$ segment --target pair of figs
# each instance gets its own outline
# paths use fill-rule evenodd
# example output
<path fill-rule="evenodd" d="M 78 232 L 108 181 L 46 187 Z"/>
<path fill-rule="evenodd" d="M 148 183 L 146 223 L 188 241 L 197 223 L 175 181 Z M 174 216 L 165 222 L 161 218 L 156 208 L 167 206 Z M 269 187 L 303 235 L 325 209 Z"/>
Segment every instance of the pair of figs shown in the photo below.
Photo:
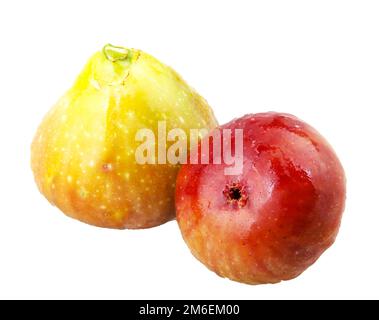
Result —
<path fill-rule="evenodd" d="M 293 116 L 287 114 L 269 113 L 247 115 L 218 128 L 217 120 L 207 102 L 198 94 L 172 69 L 142 51 L 106 45 L 102 51 L 95 53 L 70 89 L 45 117 L 37 132 L 32 144 L 31 163 L 37 185 L 44 196 L 70 217 L 99 227 L 140 229 L 157 226 L 176 217 L 184 239 L 194 255 L 210 269 L 224 277 L 249 284 L 274 283 L 296 277 L 316 261 L 321 254 L 334 242 L 339 228 L 345 201 L 345 178 L 343 169 L 331 146 L 315 129 Z M 234 158 L 240 169 L 232 174 L 225 173 L 231 163 L 222 163 L 216 148 L 206 150 L 215 163 L 185 163 L 195 150 L 203 156 L 203 141 L 216 139 L 218 131 L 223 151 L 234 148 L 234 155 L 229 154 L 228 159 Z M 171 156 L 179 161 L 167 161 L 169 152 L 174 145 L 179 147 Z M 141 163 L 136 156 L 142 145 L 146 147 L 139 155 L 148 160 Z M 177 128 L 183 133 L 170 136 Z M 195 140 L 194 144 L 188 143 L 188 137 Z M 175 154 L 181 150 L 184 157 Z"/>

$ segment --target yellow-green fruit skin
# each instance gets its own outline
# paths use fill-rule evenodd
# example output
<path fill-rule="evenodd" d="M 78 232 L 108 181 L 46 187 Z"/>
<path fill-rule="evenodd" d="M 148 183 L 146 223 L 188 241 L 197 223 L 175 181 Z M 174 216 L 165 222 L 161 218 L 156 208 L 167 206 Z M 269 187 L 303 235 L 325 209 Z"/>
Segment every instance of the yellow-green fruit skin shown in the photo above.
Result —
<path fill-rule="evenodd" d="M 174 128 L 182 128 L 190 137 L 189 130 L 196 128 L 212 129 L 218 125 L 211 109 L 205 100 L 190 87 L 185 82 L 176 72 L 153 57 L 139 50 L 129 49 L 126 59 L 112 61 L 101 51 L 94 54 L 88 62 L 72 87 L 47 114 L 38 128 L 31 147 L 31 165 L 38 188 L 45 197 L 67 215 L 83 222 L 101 227 L 124 229 L 128 228 L 133 229 L 153 227 L 173 219 L 175 215 L 174 203 L 175 183 L 179 165 L 165 164 L 149 164 L 141 165 L 136 162 L 135 153 L 136 149 L 141 143 L 135 139 L 138 129 L 149 128 L 157 135 L 157 121 L 166 121 L 167 131 Z"/>

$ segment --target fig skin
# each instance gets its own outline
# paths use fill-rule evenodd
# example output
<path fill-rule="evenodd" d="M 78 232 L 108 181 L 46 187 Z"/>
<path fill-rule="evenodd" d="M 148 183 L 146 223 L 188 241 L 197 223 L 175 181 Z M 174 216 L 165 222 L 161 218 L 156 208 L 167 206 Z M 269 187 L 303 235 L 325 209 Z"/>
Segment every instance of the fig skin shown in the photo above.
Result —
<path fill-rule="evenodd" d="M 181 128 L 189 135 L 189 129 L 196 128 L 212 129 L 218 125 L 211 109 L 205 100 L 191 88 L 185 82 L 175 71 L 143 51 L 106 45 L 103 49 L 92 56 L 72 87 L 47 114 L 38 129 L 31 146 L 31 165 L 38 188 L 51 204 L 55 205 L 68 216 L 95 226 L 121 229 L 128 228 L 133 229 L 154 227 L 175 218 L 174 198 L 176 177 L 180 165 L 162 164 L 137 164 L 135 158 L 135 150 L 143 142 L 136 142 L 135 135 L 139 129 L 148 128 L 154 131 L 157 138 L 157 121 L 166 121 L 167 132 L 173 128 Z"/>
<path fill-rule="evenodd" d="M 341 163 L 330 145 L 315 129 L 292 115 L 271 112 L 258 114 L 247 115 L 222 126 L 221 129 L 232 129 L 232 146 L 235 141 L 234 129 L 243 129 L 243 170 L 240 175 L 230 176 L 224 174 L 225 164 L 184 164 L 178 173 L 176 192 L 176 204 L 177 220 L 183 237 L 194 256 L 218 275 L 247 284 L 275 283 L 297 277 L 318 259 L 324 251 L 332 245 L 337 235 L 345 205 L 346 189 L 345 175 Z"/>

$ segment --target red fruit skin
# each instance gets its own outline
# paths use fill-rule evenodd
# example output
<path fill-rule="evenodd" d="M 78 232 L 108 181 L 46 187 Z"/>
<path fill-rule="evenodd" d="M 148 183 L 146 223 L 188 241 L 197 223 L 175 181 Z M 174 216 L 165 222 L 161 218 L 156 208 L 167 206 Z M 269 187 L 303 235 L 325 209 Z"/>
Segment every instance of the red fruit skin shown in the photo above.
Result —
<path fill-rule="evenodd" d="M 232 129 L 232 145 L 234 137 L 234 129 L 243 129 L 243 164 L 243 174 L 236 176 L 228 176 L 224 174 L 225 164 L 187 164 L 182 166 L 177 179 L 176 194 L 176 204 L 177 220 L 183 237 L 193 254 L 211 270 L 223 277 L 250 284 L 274 283 L 295 278 L 315 262 L 326 249 L 332 245 L 338 232 L 345 202 L 345 174 L 340 162 L 330 145 L 315 129 L 292 115 L 269 112 L 244 116 L 221 127 Z M 244 188 L 245 202 L 240 206 L 228 201 L 226 188 L 233 183 L 237 183 Z"/>

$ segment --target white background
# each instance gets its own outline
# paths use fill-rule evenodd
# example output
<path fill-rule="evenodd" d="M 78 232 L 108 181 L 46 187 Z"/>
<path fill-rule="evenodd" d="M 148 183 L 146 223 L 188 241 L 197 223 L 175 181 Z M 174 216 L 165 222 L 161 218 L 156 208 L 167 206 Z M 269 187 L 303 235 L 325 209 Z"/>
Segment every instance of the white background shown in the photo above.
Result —
<path fill-rule="evenodd" d="M 1 144 L 0 171 L 0 298 L 157 298 L 239 299 L 288 298 L 378 298 L 379 242 L 378 132 L 379 84 L 379 1 L 236 1 L 139 1 L 67 1 L 0 1 L 0 134 Z M 72 83 L 89 56 L 108 42 L 143 49 L 173 67 L 210 102 L 221 124 L 247 113 L 273 110 L 293 113 L 318 129 L 333 145 L 345 168 L 348 180 L 347 206 L 337 241 L 312 267 L 295 280 L 274 285 L 248 286 L 220 278 L 208 270 L 190 254 L 174 221 L 153 229 L 138 231 L 119 231 L 96 228 L 69 219 L 48 203 L 38 192 L 29 167 L 30 143 L 41 118 Z"/>

